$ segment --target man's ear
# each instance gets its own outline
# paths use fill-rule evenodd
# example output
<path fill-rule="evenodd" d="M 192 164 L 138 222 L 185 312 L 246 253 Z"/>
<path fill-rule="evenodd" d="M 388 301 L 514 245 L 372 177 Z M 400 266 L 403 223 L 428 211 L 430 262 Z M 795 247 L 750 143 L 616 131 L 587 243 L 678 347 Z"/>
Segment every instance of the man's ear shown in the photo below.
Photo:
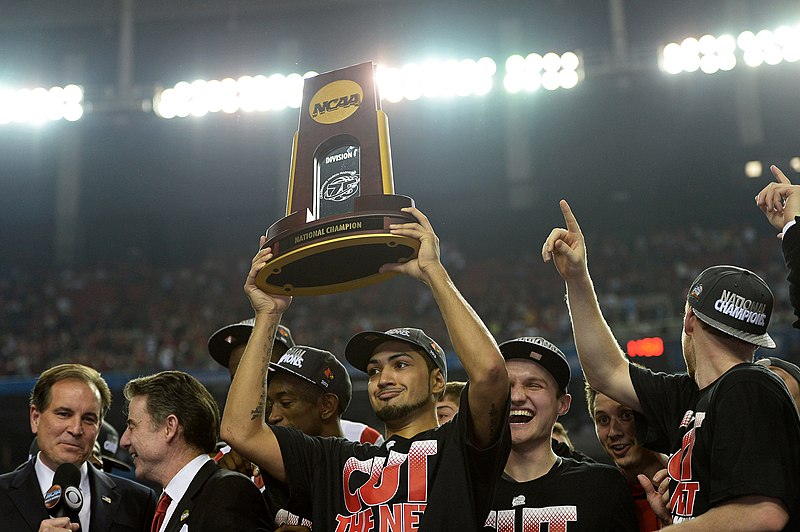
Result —
<path fill-rule="evenodd" d="M 338 403 L 339 401 L 338 396 L 332 393 L 323 393 L 320 398 L 319 402 L 320 408 L 320 416 L 322 420 L 326 421 L 338 414 Z"/>
<path fill-rule="evenodd" d="M 166 417 L 162 430 L 164 431 L 166 439 L 169 441 L 171 441 L 178 436 L 181 431 L 180 422 L 175 414 L 171 414 Z"/>
<path fill-rule="evenodd" d="M 571 405 L 571 399 L 572 399 L 570 394 L 567 393 L 563 395 L 558 399 L 558 415 L 560 416 L 564 415 L 568 412 Z"/>
<path fill-rule="evenodd" d="M 38 426 L 41 415 L 39 411 L 36 406 L 32 405 L 30 407 L 29 414 L 30 424 L 31 430 L 33 434 L 38 434 Z"/>
<path fill-rule="evenodd" d="M 444 391 L 446 384 L 444 377 L 440 369 L 436 368 L 431 374 L 432 381 L 431 384 L 431 390 L 437 401 L 440 399 Z"/>
<path fill-rule="evenodd" d="M 697 318 L 693 311 L 692 307 L 687 306 L 683 322 L 683 329 L 686 334 L 691 334 L 695 328 Z"/>

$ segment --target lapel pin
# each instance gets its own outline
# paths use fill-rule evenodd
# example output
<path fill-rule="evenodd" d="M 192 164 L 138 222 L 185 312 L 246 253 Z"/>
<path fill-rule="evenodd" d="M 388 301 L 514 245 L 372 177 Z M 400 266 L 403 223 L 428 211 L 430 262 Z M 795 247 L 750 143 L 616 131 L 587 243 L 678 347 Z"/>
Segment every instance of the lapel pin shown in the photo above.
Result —
<path fill-rule="evenodd" d="M 106 503 L 111 503 L 112 501 L 110 497 L 106 496 L 102 496 L 101 499 Z"/>
<path fill-rule="evenodd" d="M 187 509 L 182 513 L 180 518 L 180 522 L 182 522 L 188 518 L 189 516 L 189 510 Z"/>

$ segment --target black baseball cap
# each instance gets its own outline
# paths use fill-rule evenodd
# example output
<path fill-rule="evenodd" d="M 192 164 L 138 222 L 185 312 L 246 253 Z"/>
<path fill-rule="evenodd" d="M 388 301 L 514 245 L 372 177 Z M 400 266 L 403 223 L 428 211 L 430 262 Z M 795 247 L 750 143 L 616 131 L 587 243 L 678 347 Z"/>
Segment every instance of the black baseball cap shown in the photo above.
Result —
<path fill-rule="evenodd" d="M 564 353 L 556 346 L 542 337 L 522 337 L 499 343 L 499 348 L 505 360 L 518 359 L 528 360 L 540 364 L 553 376 L 558 386 L 566 393 L 571 376 L 571 369 Z"/>
<path fill-rule="evenodd" d="M 770 366 L 782 369 L 788 373 L 797 381 L 800 387 L 800 367 L 799 367 L 793 363 L 777 357 L 766 357 L 756 361 L 756 363 L 769 367 Z"/>
<path fill-rule="evenodd" d="M 243 321 L 225 326 L 212 334 L 208 341 L 208 350 L 213 359 L 223 366 L 227 368 L 231 353 L 234 347 L 244 344 L 248 341 L 254 327 L 255 319 L 251 318 Z M 275 336 L 275 342 L 283 345 L 287 350 L 295 345 L 289 328 L 279 324 Z"/>
<path fill-rule="evenodd" d="M 348 407 L 352 397 L 352 385 L 348 372 L 342 363 L 330 352 L 312 347 L 306 346 L 291 346 L 280 358 L 278 362 L 269 364 L 270 371 L 280 371 L 288 373 L 322 389 L 325 393 L 333 393 L 339 398 L 339 412 L 344 412 Z"/>
<path fill-rule="evenodd" d="M 119 446 L 120 437 L 118 432 L 115 427 L 105 420 L 104 420 L 100 429 L 96 442 L 99 447 L 105 470 L 109 470 L 111 466 L 127 471 L 131 470 L 131 463 L 125 460 L 126 456 L 130 461 L 130 456 L 124 449 Z"/>
<path fill-rule="evenodd" d="M 745 269 L 728 265 L 722 265 L 707 268 L 694 280 L 687 296 L 687 301 L 699 319 L 711 327 L 754 345 L 769 348 L 775 348 L 775 343 L 767 333 L 768 326 L 773 307 L 773 294 L 765 282 L 757 274 Z"/>
<path fill-rule="evenodd" d="M 395 328 L 384 332 L 368 331 L 357 334 L 350 339 L 345 348 L 345 357 L 352 366 L 366 373 L 367 364 L 376 347 L 385 341 L 399 340 L 421 348 L 432 360 L 436 366 L 441 372 L 445 381 L 447 381 L 447 365 L 445 353 L 439 345 L 423 331 L 417 328 Z"/>

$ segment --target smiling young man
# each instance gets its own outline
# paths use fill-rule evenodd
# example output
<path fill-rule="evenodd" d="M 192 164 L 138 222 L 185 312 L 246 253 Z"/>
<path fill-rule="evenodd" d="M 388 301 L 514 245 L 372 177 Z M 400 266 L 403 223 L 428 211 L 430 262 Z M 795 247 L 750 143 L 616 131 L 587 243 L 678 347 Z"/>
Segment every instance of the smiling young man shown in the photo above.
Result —
<path fill-rule="evenodd" d="M 636 513 L 640 531 L 647 532 L 660 529 L 663 525 L 648 502 L 645 490 L 639 479 L 639 475 L 643 475 L 648 479 L 661 479 L 660 473 L 666 466 L 666 456 L 649 450 L 639 444 L 636 432 L 635 415 L 633 410 L 594 390 L 587 383 L 586 388 L 586 400 L 590 415 L 594 423 L 597 437 L 604 450 L 624 475 L 636 505 Z"/>
<path fill-rule="evenodd" d="M 511 387 L 511 408 L 509 418 L 512 440 L 512 448 L 502 478 L 497 485 L 492 506 L 485 523 L 485 530 L 504 532 L 534 532 L 547 523 L 548 530 L 607 532 L 637 531 L 633 503 L 622 476 L 613 466 L 581 462 L 555 455 L 552 446 L 553 427 L 558 417 L 567 413 L 572 399 L 567 390 L 570 378 L 570 368 L 565 356 L 555 345 L 540 337 L 523 337 L 500 343 L 500 349 L 506 361 Z"/>
<path fill-rule="evenodd" d="M 152 490 L 129 480 L 109 475 L 91 465 L 88 461 L 104 418 L 110 407 L 111 393 L 105 381 L 95 369 L 79 364 L 62 364 L 48 369 L 41 373 L 31 393 L 29 416 L 31 429 L 36 436 L 39 451 L 25 464 L 13 472 L 0 476 L 0 526 L 3 530 L 24 531 L 48 530 L 54 532 L 78 530 L 79 523 L 71 522 L 68 517 L 50 518 L 44 504 L 43 495 L 52 486 L 56 470 L 63 464 L 69 463 L 79 467 L 81 478 L 79 488 L 83 495 L 83 504 L 78 516 L 83 531 L 91 530 L 101 532 L 147 530 L 155 509 L 155 494 Z"/>
<path fill-rule="evenodd" d="M 292 428 L 266 425 L 263 416 L 268 388 L 264 384 L 270 357 L 271 340 L 282 315 L 290 303 L 289 297 L 268 294 L 257 287 L 254 278 L 272 256 L 269 247 L 256 254 L 244 288 L 256 313 L 254 330 L 230 390 L 222 425 L 222 436 L 241 454 L 249 457 L 270 475 L 288 484 L 293 497 L 305 501 L 313 515 L 314 532 L 359 530 L 377 532 L 420 529 L 430 531 L 478 530 L 488 508 L 493 488 L 508 454 L 508 377 L 499 348 L 481 320 L 456 289 L 440 261 L 438 241 L 427 218 L 415 208 L 407 209 L 418 223 L 391 225 L 391 233 L 419 239 L 418 257 L 403 264 L 384 265 L 380 271 L 404 273 L 423 281 L 431 290 L 450 334 L 451 342 L 471 382 L 462 395 L 460 410 L 453 421 L 438 427 L 435 404 L 446 384 L 446 364 L 443 350 L 420 329 L 404 328 L 357 334 L 347 345 L 345 356 L 357 368 L 369 373 L 368 394 L 373 409 L 386 425 L 386 441 L 382 446 L 366 445 L 337 438 L 310 437 Z M 453 501 L 458 501 L 460 509 L 453 512 Z"/>

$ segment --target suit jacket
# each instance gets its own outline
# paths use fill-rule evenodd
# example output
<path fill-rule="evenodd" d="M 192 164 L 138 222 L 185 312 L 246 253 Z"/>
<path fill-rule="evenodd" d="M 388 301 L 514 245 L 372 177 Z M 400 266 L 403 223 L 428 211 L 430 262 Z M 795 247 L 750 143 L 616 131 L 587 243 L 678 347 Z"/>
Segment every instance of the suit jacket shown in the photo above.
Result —
<path fill-rule="evenodd" d="M 788 272 L 790 301 L 795 315 L 798 319 L 792 324 L 796 328 L 800 328 L 800 217 L 797 217 L 798 223 L 791 227 L 784 236 L 782 242 L 782 248 Z"/>
<path fill-rule="evenodd" d="M 149 532 L 156 506 L 156 495 L 153 490 L 133 481 L 107 474 L 88 464 L 88 474 L 91 492 L 91 514 L 89 532 Z M 0 476 L 0 529 L 5 530 L 37 532 L 41 521 L 50 518 L 45 508 L 42 494 L 34 468 L 34 457 L 15 471 Z"/>
<path fill-rule="evenodd" d="M 266 504 L 261 493 L 249 478 L 239 473 L 220 468 L 213 460 L 204 464 L 197 473 L 179 502 L 166 527 L 164 532 L 179 532 L 185 524 L 191 532 L 270 531 L 274 529 L 270 524 Z"/>

